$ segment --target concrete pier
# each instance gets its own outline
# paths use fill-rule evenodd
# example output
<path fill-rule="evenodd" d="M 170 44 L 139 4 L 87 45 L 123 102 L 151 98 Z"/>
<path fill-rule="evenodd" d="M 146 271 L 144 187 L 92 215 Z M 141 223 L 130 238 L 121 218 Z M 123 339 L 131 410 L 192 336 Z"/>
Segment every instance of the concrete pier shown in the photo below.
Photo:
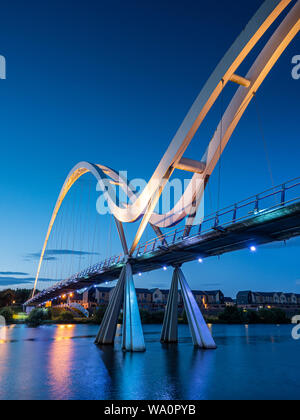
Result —
<path fill-rule="evenodd" d="M 178 340 L 178 274 L 176 270 L 174 270 L 171 287 L 169 293 L 168 300 L 165 312 L 162 331 L 161 336 L 161 342 L 166 343 L 176 343 Z"/>
<path fill-rule="evenodd" d="M 101 345 L 110 345 L 114 344 L 116 332 L 117 323 L 122 304 L 123 302 L 123 322 L 122 347 L 124 351 L 136 352 L 145 351 L 145 346 L 143 332 L 138 305 L 135 288 L 133 280 L 132 269 L 129 263 L 126 263 L 121 272 L 119 280 L 114 290 L 100 327 L 95 343 Z"/>
<path fill-rule="evenodd" d="M 215 343 L 211 333 L 205 321 L 198 305 L 181 269 L 179 268 L 175 268 L 175 272 L 178 277 L 181 288 L 182 295 L 185 309 L 187 315 L 189 326 L 194 346 L 205 349 L 216 349 L 217 347 Z"/>
<path fill-rule="evenodd" d="M 128 262 L 126 266 L 125 281 L 124 299 L 123 312 L 123 323 L 122 346 L 123 350 L 133 352 L 138 352 L 145 351 L 145 344 L 140 315 L 137 299 L 136 292 L 133 280 L 132 270 L 130 265 Z"/>
<path fill-rule="evenodd" d="M 123 301 L 125 280 L 126 270 L 126 266 L 124 266 L 121 272 L 120 277 L 110 300 L 104 316 L 97 336 L 95 342 L 97 344 L 114 344 L 116 332 L 117 323 Z"/>

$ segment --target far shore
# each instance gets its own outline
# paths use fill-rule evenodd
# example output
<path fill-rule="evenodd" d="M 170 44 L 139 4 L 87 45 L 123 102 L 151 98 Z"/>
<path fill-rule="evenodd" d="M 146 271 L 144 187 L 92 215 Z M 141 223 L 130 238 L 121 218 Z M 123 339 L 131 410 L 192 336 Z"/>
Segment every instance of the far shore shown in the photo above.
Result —
<path fill-rule="evenodd" d="M 37 327 L 41 325 L 100 325 L 102 321 L 106 308 L 100 307 L 90 314 L 88 318 L 84 317 L 79 311 L 66 310 L 66 308 L 36 308 L 28 314 L 12 310 L 10 307 L 0 308 L 0 313 L 6 320 L 6 324 L 11 325 L 27 325 L 30 327 Z M 257 311 L 249 310 L 243 310 L 235 306 L 226 307 L 220 314 L 212 315 L 203 314 L 205 320 L 208 325 L 218 324 L 229 325 L 276 325 L 291 324 L 292 316 L 287 315 L 283 310 L 277 308 L 261 309 Z M 150 324 L 155 324 L 162 325 L 164 320 L 164 311 L 152 312 L 140 309 L 141 322 L 145 325 Z M 178 313 L 178 324 L 189 324 L 185 312 Z M 122 325 L 122 312 L 119 317 L 118 322 Z"/>
<path fill-rule="evenodd" d="M 53 321 L 46 321 L 35 327 L 44 326 L 53 326 L 58 325 L 56 326 L 65 325 L 63 326 L 72 325 L 94 325 L 101 326 L 97 322 L 87 319 L 76 319 L 70 322 L 57 320 Z M 217 320 L 207 321 L 208 325 L 262 325 L 290 325 L 291 321 L 286 322 L 282 323 L 275 322 L 271 323 L 271 322 L 266 323 L 260 322 L 252 323 L 242 322 L 244 323 L 238 322 L 228 322 Z M 8 323 L 7 326 L 27 325 L 30 328 L 36 328 L 29 325 L 24 321 L 18 321 L 16 322 Z M 162 325 L 162 322 L 143 322 L 142 325 Z M 186 321 L 179 320 L 178 323 L 180 325 L 188 325 Z"/>

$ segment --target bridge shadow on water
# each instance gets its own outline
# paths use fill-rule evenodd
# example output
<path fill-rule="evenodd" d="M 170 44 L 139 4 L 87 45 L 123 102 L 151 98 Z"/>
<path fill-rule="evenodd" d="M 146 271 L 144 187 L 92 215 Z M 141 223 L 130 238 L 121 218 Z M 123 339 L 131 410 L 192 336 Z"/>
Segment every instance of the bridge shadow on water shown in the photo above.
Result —
<path fill-rule="evenodd" d="M 115 347 L 109 346 L 97 346 L 101 359 L 105 366 L 111 381 L 111 399 L 136 399 L 140 400 L 145 399 L 164 399 L 168 400 L 185 399 L 202 399 L 206 397 L 209 384 L 209 380 L 215 357 L 215 351 L 208 351 L 196 349 L 192 346 L 191 340 L 187 337 L 181 338 L 179 344 L 161 344 L 158 338 L 154 339 L 151 333 L 145 333 L 146 339 L 147 351 L 144 353 L 129 353 L 123 352 L 120 348 L 121 343 L 119 339 L 116 340 Z"/>

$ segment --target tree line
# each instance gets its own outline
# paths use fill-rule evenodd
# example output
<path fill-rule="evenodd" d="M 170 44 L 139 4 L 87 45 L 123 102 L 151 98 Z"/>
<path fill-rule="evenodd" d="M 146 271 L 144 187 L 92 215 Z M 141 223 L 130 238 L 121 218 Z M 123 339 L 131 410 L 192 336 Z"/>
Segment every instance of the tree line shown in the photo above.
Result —
<path fill-rule="evenodd" d="M 28 289 L 18 289 L 14 290 L 10 289 L 8 289 L 0 291 L 0 308 L 2 308 L 10 306 L 22 306 L 30 297 L 32 293 L 32 290 Z"/>

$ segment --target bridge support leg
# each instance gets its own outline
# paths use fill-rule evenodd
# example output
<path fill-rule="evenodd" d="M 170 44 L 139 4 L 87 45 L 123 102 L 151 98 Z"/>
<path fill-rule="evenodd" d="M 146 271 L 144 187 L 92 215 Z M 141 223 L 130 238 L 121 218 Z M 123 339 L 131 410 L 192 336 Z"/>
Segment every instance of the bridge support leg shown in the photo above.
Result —
<path fill-rule="evenodd" d="M 126 266 L 124 266 L 121 272 L 119 280 L 114 290 L 108 306 L 103 319 L 97 336 L 95 342 L 97 344 L 113 344 L 115 339 L 117 323 L 120 312 L 124 294 L 124 289 L 126 273 Z"/>
<path fill-rule="evenodd" d="M 174 270 L 171 287 L 165 312 L 162 330 L 161 337 L 161 343 L 176 343 L 178 340 L 178 271 Z"/>
<path fill-rule="evenodd" d="M 216 345 L 209 329 L 205 321 L 197 303 L 181 269 L 177 267 L 175 271 L 177 274 L 181 288 L 182 295 L 185 309 L 187 316 L 190 330 L 192 337 L 193 342 L 196 347 L 207 349 L 216 349 Z"/>
<path fill-rule="evenodd" d="M 123 325 L 122 346 L 123 350 L 131 352 L 140 352 L 145 351 L 145 344 L 140 315 L 137 299 L 133 278 L 131 266 L 128 262 L 126 266 L 125 281 L 124 299 L 123 312 Z"/>

